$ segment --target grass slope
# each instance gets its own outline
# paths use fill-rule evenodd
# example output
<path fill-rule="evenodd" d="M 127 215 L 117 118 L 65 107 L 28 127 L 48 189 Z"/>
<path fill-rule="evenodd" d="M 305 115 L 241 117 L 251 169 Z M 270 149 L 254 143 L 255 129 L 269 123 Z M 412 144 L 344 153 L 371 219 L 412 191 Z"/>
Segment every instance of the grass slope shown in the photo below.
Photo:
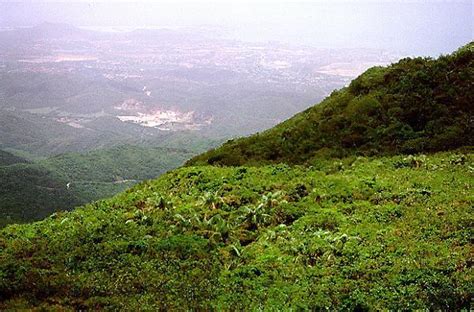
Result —
<path fill-rule="evenodd" d="M 209 310 L 285 310 L 328 309 L 332 310 L 435 309 L 449 310 L 468 309 L 474 288 L 472 266 L 473 188 L 474 154 L 469 152 L 405 157 L 401 156 L 373 158 L 359 157 L 313 162 L 311 167 L 268 166 L 247 168 L 187 167 L 169 172 L 156 180 L 145 182 L 111 199 L 88 205 L 71 212 L 58 214 L 35 224 L 10 226 L 0 232 L 0 292 L 3 296 L 0 309 L 46 308 L 153 310 Z"/>
<path fill-rule="evenodd" d="M 388 67 L 373 67 L 356 79 L 346 88 L 335 92 L 320 104 L 312 107 L 268 131 L 245 138 L 229 141 L 221 147 L 198 156 L 189 161 L 188 165 L 214 164 L 219 165 L 235 165 L 277 163 L 302 164 L 314 157 L 348 155 L 354 153 L 370 155 L 442 151 L 474 144 L 474 128 L 472 124 L 474 108 L 474 95 L 472 83 L 474 79 L 474 43 L 470 43 L 450 55 L 442 56 L 436 60 L 427 58 L 404 59 Z"/>

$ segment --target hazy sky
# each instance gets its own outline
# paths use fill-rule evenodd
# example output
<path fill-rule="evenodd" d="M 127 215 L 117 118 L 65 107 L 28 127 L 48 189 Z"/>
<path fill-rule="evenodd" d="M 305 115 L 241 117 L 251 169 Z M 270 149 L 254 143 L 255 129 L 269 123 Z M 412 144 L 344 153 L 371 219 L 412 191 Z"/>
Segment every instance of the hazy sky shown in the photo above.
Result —
<path fill-rule="evenodd" d="M 0 27 L 23 26 L 30 26 L 44 22 L 54 22 L 69 23 L 76 26 L 120 26 L 136 28 L 147 27 L 176 27 L 206 25 L 221 27 L 229 37 L 249 41 L 262 41 L 273 40 L 287 43 L 329 47 L 363 47 L 380 48 L 412 54 L 433 55 L 449 52 L 466 43 L 473 40 L 473 1 L 376 1 L 336 0 L 296 1 L 275 0 L 231 1 L 189 0 L 159 1 L 145 0 L 132 2 L 119 0 L 51 2 L 33 0 L 12 3 L 0 0 Z"/>

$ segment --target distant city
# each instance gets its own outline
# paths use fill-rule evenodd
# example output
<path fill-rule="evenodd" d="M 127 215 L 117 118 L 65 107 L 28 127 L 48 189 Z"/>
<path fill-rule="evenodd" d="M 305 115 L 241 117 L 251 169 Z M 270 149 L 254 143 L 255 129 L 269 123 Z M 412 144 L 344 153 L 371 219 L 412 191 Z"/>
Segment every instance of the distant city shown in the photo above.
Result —
<path fill-rule="evenodd" d="M 242 135 L 272 126 L 300 110 L 316 103 L 335 89 L 342 87 L 369 67 L 388 64 L 398 59 L 399 55 L 376 49 L 326 49 L 282 44 L 277 42 L 249 43 L 233 40 L 206 37 L 201 30 L 142 29 L 133 31 L 107 32 L 76 28 L 69 25 L 45 23 L 35 27 L 0 32 L 3 43 L 0 47 L 0 74 L 3 80 L 9 82 L 2 86 L 0 104 L 3 110 L 22 111 L 45 117 L 77 129 L 88 129 L 92 119 L 107 116 L 112 116 L 123 122 L 164 130 L 199 130 L 203 128 L 233 128 L 228 123 L 240 125 L 233 130 L 227 131 L 227 135 Z M 71 82 L 65 85 L 55 84 L 41 91 L 42 97 L 30 96 L 20 102 L 28 92 L 32 92 L 37 87 L 25 85 L 22 80 L 34 81 L 33 76 L 47 81 L 65 78 Z"/>

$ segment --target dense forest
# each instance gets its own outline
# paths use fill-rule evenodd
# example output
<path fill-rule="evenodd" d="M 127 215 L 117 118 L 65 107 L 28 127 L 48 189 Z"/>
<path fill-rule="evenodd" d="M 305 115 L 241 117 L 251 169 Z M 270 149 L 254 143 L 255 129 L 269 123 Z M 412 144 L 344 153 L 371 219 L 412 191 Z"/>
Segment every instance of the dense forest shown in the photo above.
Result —
<path fill-rule="evenodd" d="M 323 102 L 260 134 L 232 141 L 192 159 L 185 166 L 168 172 L 157 179 L 142 182 L 112 198 L 91 203 L 69 212 L 56 213 L 42 221 L 29 224 L 10 225 L 0 231 L 0 310 L 38 309 L 55 310 L 235 310 L 470 310 L 474 289 L 472 263 L 473 194 L 474 156 L 472 146 L 474 42 L 451 54 L 437 59 L 406 59 L 386 68 L 372 68 L 341 90 L 335 92 Z M 81 178 L 81 169 L 74 174 Z"/>

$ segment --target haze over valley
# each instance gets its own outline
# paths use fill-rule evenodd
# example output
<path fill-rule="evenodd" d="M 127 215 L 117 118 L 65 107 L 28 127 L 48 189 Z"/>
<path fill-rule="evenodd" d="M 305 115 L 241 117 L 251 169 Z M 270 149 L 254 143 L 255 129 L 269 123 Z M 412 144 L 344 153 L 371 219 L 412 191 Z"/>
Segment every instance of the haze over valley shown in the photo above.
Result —
<path fill-rule="evenodd" d="M 270 127 L 322 99 L 333 90 L 341 87 L 370 66 L 387 64 L 400 57 L 383 50 L 355 49 L 326 49 L 284 45 L 275 42 L 259 44 L 205 37 L 199 32 L 159 29 L 115 33 L 84 30 L 63 24 L 44 23 L 36 27 L 0 32 L 2 40 L 0 78 L 2 83 L 0 108 L 7 114 L 23 118 L 45 119 L 58 127 L 75 128 L 65 130 L 74 137 L 69 142 L 73 150 L 75 137 L 89 137 L 102 135 L 113 140 L 141 142 L 151 140 L 167 131 L 196 131 L 219 138 L 243 135 Z M 62 152 L 68 150 L 47 142 L 52 152 Z"/>

